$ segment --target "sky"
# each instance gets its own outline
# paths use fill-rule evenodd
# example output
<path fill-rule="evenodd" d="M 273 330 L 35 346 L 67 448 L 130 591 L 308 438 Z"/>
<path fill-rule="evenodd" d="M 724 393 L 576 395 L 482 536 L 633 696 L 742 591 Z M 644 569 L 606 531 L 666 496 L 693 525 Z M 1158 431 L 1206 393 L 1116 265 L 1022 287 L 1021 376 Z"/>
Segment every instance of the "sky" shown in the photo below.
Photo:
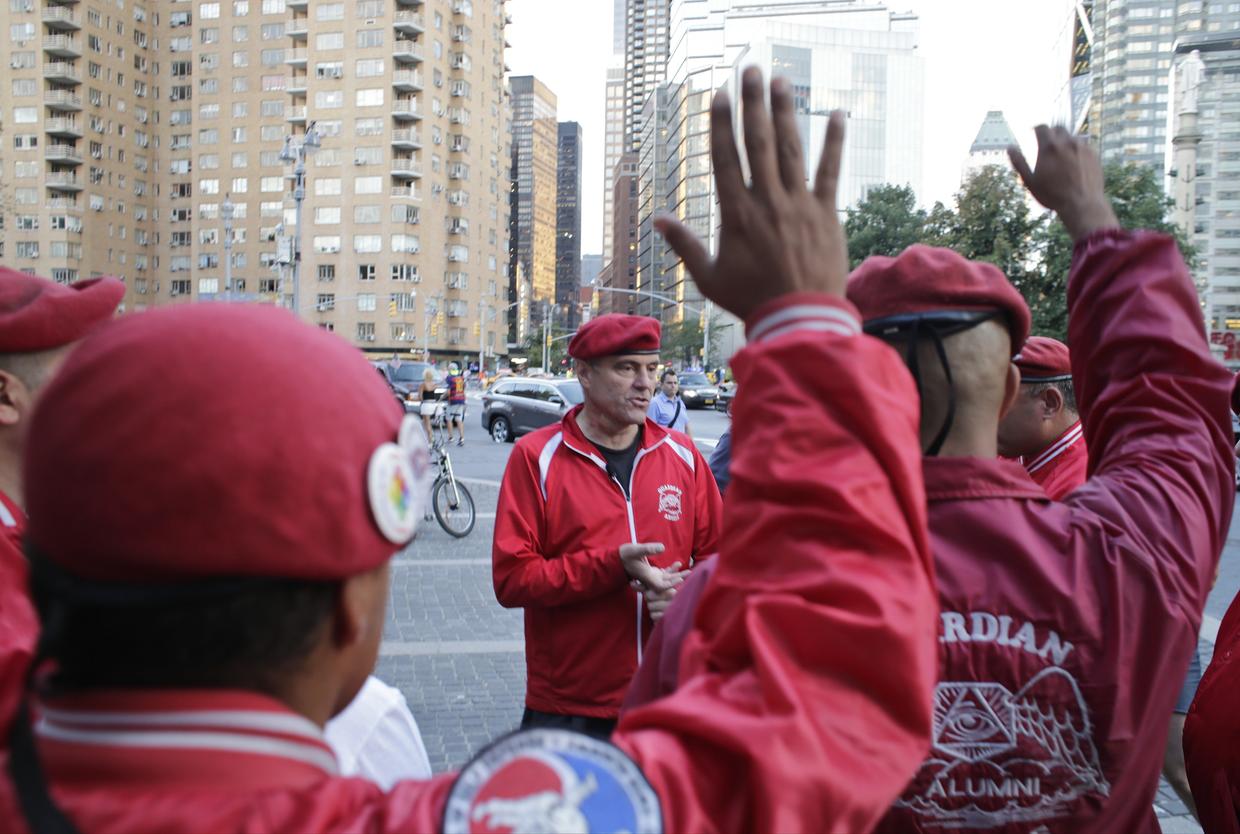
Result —
<path fill-rule="evenodd" d="M 1068 73 L 1067 56 L 1056 52 L 1068 19 L 1067 0 L 889 0 L 891 11 L 913 11 L 921 17 L 919 51 L 926 62 L 923 181 L 919 202 L 929 208 L 937 199 L 949 203 L 959 184 L 961 166 L 987 110 L 1002 110 L 1031 162 L 1035 151 L 1033 126 L 1055 119 L 1057 98 Z M 505 58 L 514 75 L 535 75 L 557 94 L 559 120 L 581 122 L 584 141 L 582 254 L 601 251 L 605 74 L 612 60 L 612 0 L 510 0 L 505 6 L 513 21 L 506 31 L 511 46 Z"/>

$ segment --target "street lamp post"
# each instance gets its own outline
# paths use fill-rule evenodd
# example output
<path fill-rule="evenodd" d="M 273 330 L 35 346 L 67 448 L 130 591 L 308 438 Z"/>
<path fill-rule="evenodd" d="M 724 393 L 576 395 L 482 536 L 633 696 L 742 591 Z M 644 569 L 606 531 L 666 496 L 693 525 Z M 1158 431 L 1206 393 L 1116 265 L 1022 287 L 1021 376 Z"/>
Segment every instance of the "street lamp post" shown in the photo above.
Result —
<path fill-rule="evenodd" d="M 233 222 L 235 207 L 230 198 L 230 194 L 226 194 L 226 198 L 221 206 L 221 214 L 224 226 L 224 245 L 226 262 L 225 267 L 225 277 L 223 298 L 228 301 L 232 288 L 232 255 L 233 233 Z"/>
<path fill-rule="evenodd" d="M 315 122 L 311 122 L 301 140 L 295 144 L 293 135 L 287 136 L 279 158 L 282 162 L 295 162 L 293 174 L 294 178 L 295 223 L 296 227 L 293 243 L 292 262 L 292 285 L 293 307 L 295 314 L 300 315 L 299 291 L 300 270 L 301 264 L 302 210 L 305 192 L 306 155 L 311 154 L 321 146 L 320 136 L 315 126 Z"/>

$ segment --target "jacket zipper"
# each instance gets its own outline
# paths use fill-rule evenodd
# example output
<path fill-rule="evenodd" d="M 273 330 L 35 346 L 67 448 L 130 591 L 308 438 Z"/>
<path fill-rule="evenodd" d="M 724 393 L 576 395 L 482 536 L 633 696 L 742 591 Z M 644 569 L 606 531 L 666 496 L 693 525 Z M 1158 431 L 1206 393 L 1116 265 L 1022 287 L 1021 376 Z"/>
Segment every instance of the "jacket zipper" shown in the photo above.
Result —
<path fill-rule="evenodd" d="M 637 465 L 644 456 L 663 443 L 662 438 L 658 443 L 648 448 L 640 449 L 635 456 L 629 479 L 629 488 L 627 493 L 622 484 L 613 474 L 609 479 L 620 489 L 625 502 L 631 542 L 636 545 L 638 542 L 634 516 L 632 507 L 631 496 Z M 636 648 L 638 664 L 641 663 L 643 655 L 642 628 L 642 618 L 644 597 L 642 592 L 638 591 L 636 597 Z M 601 465 L 599 461 L 591 455 L 577 449 L 571 444 L 565 441 L 564 445 L 575 452 Z M 607 467 L 601 466 L 605 471 Z"/>

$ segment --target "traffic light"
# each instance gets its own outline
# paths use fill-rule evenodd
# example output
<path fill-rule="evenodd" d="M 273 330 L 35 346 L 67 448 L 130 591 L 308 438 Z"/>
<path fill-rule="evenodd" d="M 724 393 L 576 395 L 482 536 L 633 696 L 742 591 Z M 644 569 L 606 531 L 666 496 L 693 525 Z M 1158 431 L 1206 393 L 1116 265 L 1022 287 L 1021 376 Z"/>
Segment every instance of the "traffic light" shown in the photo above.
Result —
<path fill-rule="evenodd" d="M 473 331 L 474 336 L 476 337 L 480 336 L 481 330 L 480 326 L 480 322 L 475 322 L 474 326 Z"/>
<path fill-rule="evenodd" d="M 388 308 L 390 317 L 395 317 L 397 314 L 397 302 L 395 298 L 392 298 L 389 302 Z"/>

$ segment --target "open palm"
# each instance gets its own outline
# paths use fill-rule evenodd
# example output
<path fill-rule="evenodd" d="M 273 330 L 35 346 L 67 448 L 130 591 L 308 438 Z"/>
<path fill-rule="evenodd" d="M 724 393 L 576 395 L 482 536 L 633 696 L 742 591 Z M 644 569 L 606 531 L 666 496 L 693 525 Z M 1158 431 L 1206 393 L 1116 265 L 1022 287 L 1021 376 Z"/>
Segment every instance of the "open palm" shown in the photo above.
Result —
<path fill-rule="evenodd" d="M 748 68 L 742 78 L 743 126 L 752 184 L 745 184 L 732 125 L 731 105 L 725 92 L 716 93 L 711 112 L 712 158 L 722 222 L 718 256 L 712 259 L 700 240 L 681 221 L 666 215 L 656 218 L 656 226 L 681 259 L 703 295 L 743 319 L 767 301 L 787 293 L 809 291 L 843 295 L 848 272 L 847 247 L 835 205 L 846 122 L 841 111 L 831 113 L 825 144 L 812 191 L 807 186 L 790 87 L 784 78 L 771 83 L 771 114 L 767 113 L 763 99 L 763 78 L 757 68 Z"/>

